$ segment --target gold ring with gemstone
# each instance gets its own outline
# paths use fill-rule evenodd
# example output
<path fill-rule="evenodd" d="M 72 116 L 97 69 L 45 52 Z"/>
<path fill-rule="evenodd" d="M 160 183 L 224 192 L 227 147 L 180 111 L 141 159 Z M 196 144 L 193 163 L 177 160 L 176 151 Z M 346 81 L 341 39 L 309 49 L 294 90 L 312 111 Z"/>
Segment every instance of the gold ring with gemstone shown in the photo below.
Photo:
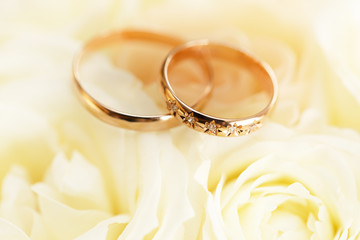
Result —
<path fill-rule="evenodd" d="M 174 116 L 189 127 L 198 131 L 207 133 L 211 135 L 229 137 L 244 135 L 248 134 L 261 127 L 263 123 L 264 118 L 273 107 L 275 105 L 278 93 L 278 87 L 275 75 L 270 67 L 265 63 L 259 60 L 250 54 L 235 47 L 224 44 L 208 41 L 210 40 L 198 40 L 186 43 L 172 50 L 167 57 L 162 68 L 162 76 L 161 83 L 168 107 Z M 214 57 L 223 59 L 232 63 L 245 65 L 249 69 L 258 72 L 265 89 L 270 97 L 265 107 L 257 113 L 246 117 L 238 118 L 223 118 L 210 115 L 201 112 L 188 105 L 178 97 L 170 83 L 168 73 L 179 61 L 188 55 L 196 54 L 200 54 L 206 59 L 210 59 Z"/>

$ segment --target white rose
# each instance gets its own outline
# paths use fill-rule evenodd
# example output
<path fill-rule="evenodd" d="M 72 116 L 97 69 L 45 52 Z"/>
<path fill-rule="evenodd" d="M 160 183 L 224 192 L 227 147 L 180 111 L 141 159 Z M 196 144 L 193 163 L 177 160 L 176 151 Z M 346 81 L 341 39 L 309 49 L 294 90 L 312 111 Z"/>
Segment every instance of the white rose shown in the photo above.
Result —
<path fill-rule="evenodd" d="M 358 197 L 360 190 L 358 184 L 359 180 L 360 136 L 353 132 L 346 132 L 323 126 L 323 122 L 311 112 L 306 112 L 297 130 L 285 129 L 281 126 L 269 124 L 252 139 L 245 140 L 241 144 L 222 150 L 222 144 L 215 140 L 208 141 L 205 147 L 209 162 L 205 162 L 199 174 L 204 178 L 202 182 L 205 189 L 209 191 L 206 206 L 206 218 L 203 228 L 203 239 L 357 239 L 360 233 L 360 204 Z M 317 134 L 308 134 L 309 129 Z"/>

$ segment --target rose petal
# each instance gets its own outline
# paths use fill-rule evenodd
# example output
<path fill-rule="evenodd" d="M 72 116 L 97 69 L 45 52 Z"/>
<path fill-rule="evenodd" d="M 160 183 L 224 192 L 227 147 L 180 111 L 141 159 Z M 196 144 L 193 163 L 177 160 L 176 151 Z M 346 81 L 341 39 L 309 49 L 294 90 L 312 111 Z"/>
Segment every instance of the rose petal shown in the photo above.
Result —
<path fill-rule="evenodd" d="M 50 163 L 56 147 L 56 136 L 47 119 L 43 116 L 28 109 L 17 106 L 13 106 L 10 104 L 4 104 L 0 103 L 0 110 L 1 114 L 0 121 L 0 130 L 1 134 L 0 143 L 0 157 L 1 161 L 0 176 L 0 181 L 8 171 L 13 163 L 25 166 L 29 171 L 30 177 L 35 180 L 40 180 L 42 177 L 46 168 Z"/>
<path fill-rule="evenodd" d="M 9 172 L 5 177 L 2 184 L 2 193 L 1 191 L 2 198 L 0 204 L 0 215 L 1 217 L 10 221 L 17 226 L 22 229 L 25 233 L 29 234 L 33 223 L 33 219 L 32 209 L 36 209 L 35 197 L 31 190 L 29 181 L 28 176 L 26 171 L 23 167 L 17 166 L 13 166 Z"/>
<path fill-rule="evenodd" d="M 105 211 L 105 212 L 110 210 L 110 204 L 105 189 L 105 187 L 102 176 L 98 168 L 86 161 L 79 153 L 75 152 L 69 162 L 63 154 L 58 154 L 55 158 L 51 166 L 47 175 L 50 184 L 53 185 L 62 196 L 63 200 L 70 206 L 77 209 L 95 209 Z"/>
<path fill-rule="evenodd" d="M 4 219 L 0 218 L 0 238 L 2 239 L 21 240 L 30 240 L 30 238 L 19 228 L 15 225 Z"/>
<path fill-rule="evenodd" d="M 161 151 L 160 160 L 162 171 L 162 178 L 167 180 L 163 182 L 162 195 L 159 207 L 161 219 L 161 224 L 156 234 L 153 239 L 182 239 L 182 235 L 184 234 L 182 227 L 187 220 L 194 216 L 194 212 L 191 205 L 188 195 L 188 169 L 184 157 L 172 144 L 169 137 L 168 139 L 164 136 L 158 144 L 165 148 Z"/>
<path fill-rule="evenodd" d="M 159 161 L 160 157 L 160 149 L 156 147 L 158 144 L 158 137 L 154 134 L 144 134 L 139 136 L 137 145 L 143 150 L 139 152 L 140 170 L 140 177 L 139 181 L 141 185 L 141 189 L 139 189 L 139 196 L 137 202 L 137 208 L 133 216 L 131 221 L 127 226 L 124 231 L 118 239 L 119 240 L 124 239 L 143 238 L 158 226 L 159 222 L 157 214 L 157 210 L 161 193 L 161 181 L 162 175 Z"/>
<path fill-rule="evenodd" d="M 116 239 L 119 234 L 120 234 L 122 229 L 126 226 L 130 219 L 130 217 L 126 215 L 121 215 L 119 216 L 113 217 L 100 222 L 94 227 L 90 230 L 84 234 L 74 239 L 75 240 L 98 240 L 103 239 L 105 240 Z M 111 229 L 115 229 L 112 232 Z"/>
<path fill-rule="evenodd" d="M 39 205 L 42 219 L 47 230 L 48 231 L 57 238 L 62 239 L 70 239 L 74 238 L 87 231 L 93 227 L 99 222 L 109 217 L 109 214 L 102 211 L 96 210 L 78 210 L 65 205 L 55 198 L 51 192 L 51 190 L 45 185 L 38 184 L 33 186 L 33 190 L 38 196 Z"/>

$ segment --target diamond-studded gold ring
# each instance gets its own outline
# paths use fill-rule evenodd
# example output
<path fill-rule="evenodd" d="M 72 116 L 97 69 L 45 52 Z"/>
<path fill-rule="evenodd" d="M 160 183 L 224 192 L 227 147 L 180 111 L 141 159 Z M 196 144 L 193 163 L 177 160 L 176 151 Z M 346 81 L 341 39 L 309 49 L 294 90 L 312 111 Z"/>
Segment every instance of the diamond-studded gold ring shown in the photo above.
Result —
<path fill-rule="evenodd" d="M 177 46 L 184 42 L 182 39 L 162 34 L 145 31 L 131 30 L 121 30 L 98 36 L 86 43 L 82 49 L 75 55 L 73 62 L 73 78 L 77 92 L 83 105 L 95 116 L 101 120 L 112 125 L 133 130 L 150 131 L 157 131 L 167 129 L 179 125 L 175 118 L 171 114 L 165 113 L 161 115 L 141 115 L 128 113 L 116 110 L 103 104 L 88 93 L 83 87 L 81 83 L 80 67 L 89 53 L 96 51 L 110 43 L 117 43 L 121 41 L 141 41 L 173 47 Z M 197 107 L 201 106 L 209 95 L 212 89 L 211 78 L 211 72 L 205 60 L 200 58 L 199 65 L 208 79 L 207 84 L 203 92 L 199 95 L 193 107 Z"/>
<path fill-rule="evenodd" d="M 228 45 L 212 42 L 208 40 L 199 40 L 186 43 L 172 50 L 167 57 L 163 65 L 161 83 L 169 111 L 179 120 L 189 127 L 198 131 L 207 133 L 211 135 L 229 137 L 244 135 L 251 133 L 261 127 L 264 117 L 274 107 L 278 93 L 278 88 L 275 76 L 271 68 L 265 63 L 257 59 L 250 54 L 244 51 Z M 197 53 L 207 59 L 216 58 L 220 58 L 233 63 L 245 66 L 253 71 L 260 73 L 261 78 L 261 82 L 268 95 L 270 96 L 269 101 L 265 107 L 257 113 L 247 117 L 234 119 L 211 116 L 194 109 L 182 101 L 176 94 L 169 81 L 168 72 L 182 59 L 188 55 L 192 55 Z"/>

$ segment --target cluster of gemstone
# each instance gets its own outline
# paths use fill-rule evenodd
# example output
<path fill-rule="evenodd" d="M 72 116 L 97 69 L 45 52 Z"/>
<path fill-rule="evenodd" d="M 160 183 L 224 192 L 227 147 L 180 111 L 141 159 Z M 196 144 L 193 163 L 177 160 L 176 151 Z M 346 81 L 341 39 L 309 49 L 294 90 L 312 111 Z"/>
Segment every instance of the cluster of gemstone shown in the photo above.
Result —
<path fill-rule="evenodd" d="M 222 133 L 226 136 L 236 136 L 245 135 L 250 133 L 256 130 L 260 127 L 260 121 L 255 121 L 248 125 L 238 125 L 235 123 L 229 124 L 225 127 L 216 123 L 215 120 L 208 122 L 203 123 L 205 124 L 200 124 L 198 118 L 194 117 L 194 113 L 187 113 L 184 111 L 179 111 L 180 109 L 176 102 L 177 101 L 168 100 L 167 107 L 171 114 L 175 116 L 179 116 L 184 123 L 188 126 L 192 128 L 198 127 L 202 129 L 206 133 L 213 135 L 218 135 L 218 133 Z"/>

